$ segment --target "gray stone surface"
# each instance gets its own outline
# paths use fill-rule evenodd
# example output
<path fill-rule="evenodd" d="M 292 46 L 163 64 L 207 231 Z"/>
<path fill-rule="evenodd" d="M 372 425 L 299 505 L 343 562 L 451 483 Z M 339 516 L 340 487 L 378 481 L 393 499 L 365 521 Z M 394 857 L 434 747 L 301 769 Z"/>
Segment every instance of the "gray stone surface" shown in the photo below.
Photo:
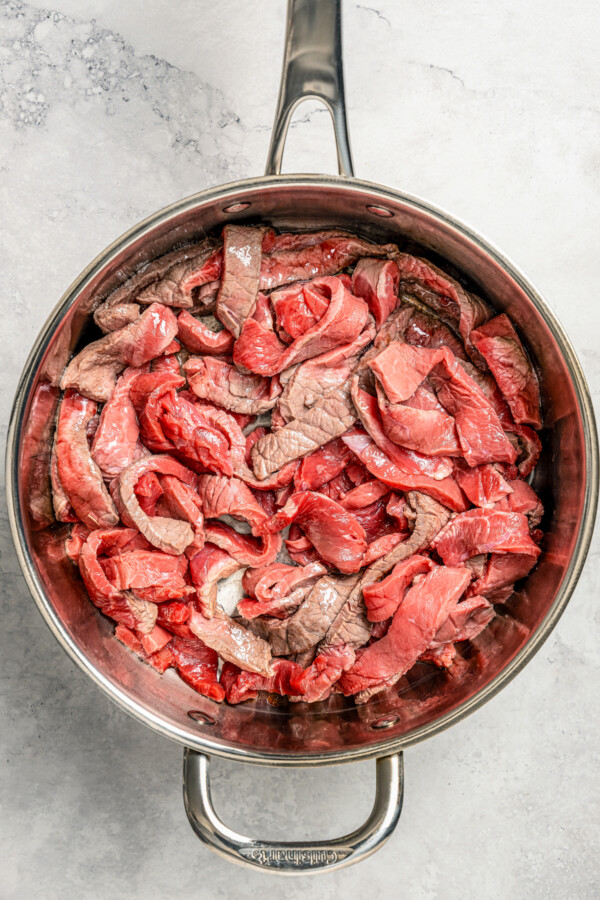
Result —
<path fill-rule="evenodd" d="M 355 868 L 321 877 L 285 881 L 235 868 L 203 849 L 187 824 L 181 801 L 181 750 L 115 709 L 65 656 L 38 615 L 15 562 L 3 499 L 0 511 L 1 616 L 0 897 L 21 900 L 100 898 L 228 898 L 260 896 L 357 900 L 362 897 L 445 898 L 594 898 L 599 894 L 598 537 L 570 605 L 553 635 L 523 673 L 490 704 L 453 729 L 406 753 L 406 801 L 400 825 L 384 850 Z M 71 280 L 114 236 L 165 203 L 213 184 L 255 174 L 263 168 L 277 91 L 284 13 L 282 0 L 145 0 L 53 0 L 55 4 L 0 2 L 0 153 L 2 378 L 0 382 L 2 445 L 18 374 L 43 320 Z M 598 275 L 600 124 L 596 5 L 590 0 L 568 7 L 554 0 L 406 4 L 377 0 L 371 6 L 345 0 L 347 94 L 357 174 L 420 194 L 476 226 L 520 264 L 557 312 L 574 342 L 597 400 L 600 387 Z M 366 763 L 319 771 L 271 771 L 215 762 L 215 797 L 226 820 L 268 837 L 331 837 L 359 822 L 371 805 L 373 765 Z M 334 158 L 326 115 L 308 104 L 297 115 L 285 164 L 289 170 L 333 170 Z"/>

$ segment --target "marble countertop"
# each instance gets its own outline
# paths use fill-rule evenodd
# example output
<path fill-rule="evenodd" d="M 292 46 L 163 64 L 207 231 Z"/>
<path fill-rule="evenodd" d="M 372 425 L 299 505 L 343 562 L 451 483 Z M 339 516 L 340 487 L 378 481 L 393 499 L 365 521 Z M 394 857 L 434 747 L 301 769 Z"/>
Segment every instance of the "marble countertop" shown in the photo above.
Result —
<path fill-rule="evenodd" d="M 406 752 L 406 797 L 400 824 L 383 850 L 351 870 L 287 881 L 233 867 L 200 846 L 187 823 L 181 800 L 181 749 L 119 712 L 65 656 L 36 612 L 14 557 L 3 494 L 0 512 L 0 567 L 2 583 L 0 726 L 0 897 L 28 900 L 96 898 L 227 898 L 261 896 L 357 900 L 363 896 L 425 898 L 591 898 L 599 896 L 599 715 L 598 588 L 600 534 L 596 538 L 584 573 L 560 624 L 526 670 L 489 704 L 454 728 Z M 30 346 L 55 301 L 90 259 L 129 226 L 170 201 L 217 183 L 257 174 L 264 165 L 277 93 L 285 10 L 284 0 L 53 0 L 53 4 L 0 2 L 0 150 L 2 371 L 0 409 L 3 445 L 15 385 Z M 416 193 L 449 210 L 488 236 L 524 269 L 560 317 L 576 348 L 596 399 L 600 391 L 600 305 L 597 298 L 597 243 L 600 230 L 600 72 L 597 60 L 597 6 L 590 0 L 566 8 L 556 0 L 400 4 L 391 0 L 344 1 L 345 64 L 349 118 L 357 174 Z M 265 837 L 331 837 L 359 824 L 371 807 L 374 766 L 368 762 L 324 770 L 271 771 L 216 761 L 213 794 L 226 821 Z M 287 171 L 334 171 L 334 155 L 327 115 L 309 103 L 296 116 L 285 161 Z"/>

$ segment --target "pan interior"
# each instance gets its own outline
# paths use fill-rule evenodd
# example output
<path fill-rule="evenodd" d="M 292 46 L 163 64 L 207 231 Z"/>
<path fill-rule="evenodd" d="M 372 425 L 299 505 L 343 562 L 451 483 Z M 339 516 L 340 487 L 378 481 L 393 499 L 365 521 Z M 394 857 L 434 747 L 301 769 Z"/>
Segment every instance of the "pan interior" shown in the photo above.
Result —
<path fill-rule="evenodd" d="M 576 582 L 590 537 L 597 489 L 595 431 L 583 376 L 562 331 L 536 293 L 508 263 L 463 226 L 420 201 L 361 182 L 302 176 L 241 183 L 190 198 L 138 225 L 100 256 L 69 290 L 47 322 L 25 370 L 16 404 L 9 458 L 17 549 L 38 605 L 62 645 L 113 699 L 147 724 L 186 745 L 226 755 L 289 763 L 339 761 L 414 743 L 462 717 L 502 686 L 537 648 L 558 619 Z M 544 504 L 545 551 L 535 570 L 479 637 L 463 650 L 464 664 L 459 676 L 419 663 L 396 686 L 358 708 L 339 694 L 314 705 L 264 697 L 234 707 L 214 703 L 191 690 L 172 671 L 160 676 L 113 638 L 113 624 L 96 610 L 63 550 L 64 528 L 36 530 L 28 513 L 35 472 L 41 472 L 49 457 L 48 428 L 58 396 L 57 381 L 72 350 L 99 335 L 90 319 L 91 307 L 144 263 L 178 245 L 217 233 L 230 221 L 247 224 L 267 223 L 282 231 L 340 227 L 375 241 L 396 243 L 443 266 L 500 311 L 507 312 L 517 326 L 540 373 L 545 427 L 541 435 L 544 449 L 533 483 Z"/>

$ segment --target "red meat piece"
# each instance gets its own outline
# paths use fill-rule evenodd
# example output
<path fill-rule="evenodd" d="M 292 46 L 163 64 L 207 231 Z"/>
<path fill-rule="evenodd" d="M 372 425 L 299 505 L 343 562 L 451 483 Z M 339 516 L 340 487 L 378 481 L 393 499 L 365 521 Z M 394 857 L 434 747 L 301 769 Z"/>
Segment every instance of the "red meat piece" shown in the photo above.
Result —
<path fill-rule="evenodd" d="M 520 479 L 509 482 L 512 492 L 503 497 L 494 505 L 494 509 L 498 510 L 516 512 L 526 515 L 529 519 L 530 528 L 535 528 L 541 521 L 544 511 L 543 506 L 539 498 L 531 486 L 526 482 Z"/>
<path fill-rule="evenodd" d="M 111 485 L 111 491 L 124 523 L 139 530 L 152 545 L 165 552 L 176 555 L 181 554 L 194 539 L 194 533 L 189 523 L 183 520 L 157 516 L 151 517 L 144 513 L 135 494 L 135 488 L 140 478 L 148 472 L 153 472 L 165 475 L 173 475 L 191 487 L 196 487 L 196 476 L 182 465 L 169 456 L 154 456 L 141 459 L 131 464 L 121 472 Z"/>
<path fill-rule="evenodd" d="M 471 340 L 488 365 L 509 407 L 516 423 L 531 425 L 535 428 L 541 428 L 540 396 L 538 379 L 532 364 L 510 320 L 504 313 L 492 319 L 471 333 Z"/>
<path fill-rule="evenodd" d="M 148 656 L 160 651 L 171 641 L 172 635 L 156 623 L 150 633 L 146 634 L 141 634 L 139 639 L 144 650 Z"/>
<path fill-rule="evenodd" d="M 193 316 L 185 310 L 178 315 L 178 336 L 188 351 L 213 356 L 229 355 L 232 351 L 234 343 L 233 335 L 225 328 L 219 331 L 213 331 L 200 319 Z"/>
<path fill-rule="evenodd" d="M 354 666 L 342 674 L 338 683 L 344 694 L 348 695 L 375 689 L 382 690 L 409 670 L 430 644 L 439 628 L 457 604 L 470 580 L 470 572 L 463 567 L 434 566 L 419 582 L 409 589 L 394 615 L 387 634 L 382 639 L 357 652 Z"/>
<path fill-rule="evenodd" d="M 315 702 L 327 699 L 330 695 L 333 687 L 337 682 L 344 671 L 350 668 L 355 660 L 355 652 L 351 646 L 344 644 L 324 648 L 316 657 L 312 664 L 305 669 L 292 675 L 290 685 L 291 691 L 297 698 L 307 702 Z"/>
<path fill-rule="evenodd" d="M 318 563 L 313 563 L 303 567 L 294 566 L 278 563 L 253 569 L 247 569 L 242 580 L 242 588 L 246 593 L 260 601 L 267 601 L 281 599 L 297 588 L 306 586 L 319 576 L 326 573 L 326 568 Z"/>
<path fill-rule="evenodd" d="M 202 501 L 199 495 L 188 485 L 175 476 L 166 474 L 161 477 L 161 484 L 163 491 L 162 502 L 167 512 L 175 518 L 188 521 L 194 531 L 194 540 L 186 550 L 188 556 L 203 548 L 204 542 L 204 518 L 202 512 Z"/>
<path fill-rule="evenodd" d="M 163 490 L 160 481 L 154 472 L 148 472 L 140 478 L 136 485 L 134 490 L 137 498 L 144 513 L 149 516 L 156 516 L 156 504 L 163 494 Z"/>
<path fill-rule="evenodd" d="M 512 587 L 514 583 L 527 575 L 536 564 L 539 548 L 537 553 L 530 552 L 522 553 L 515 552 L 507 553 L 491 553 L 486 563 L 483 576 L 474 581 L 469 592 L 475 594 L 481 594 L 489 597 L 493 595 L 493 602 L 503 602 L 509 596 L 512 591 L 501 601 L 495 597 L 495 592 L 505 588 Z"/>
<path fill-rule="evenodd" d="M 257 441 L 266 434 L 268 433 L 268 429 L 263 426 L 258 426 L 246 436 L 245 455 L 245 460 L 247 465 L 250 467 L 251 461 L 250 453 L 252 448 Z"/>
<path fill-rule="evenodd" d="M 115 587 L 107 577 L 98 557 L 107 553 L 108 549 L 124 548 L 135 536 L 135 531 L 123 528 L 92 531 L 81 549 L 79 557 L 79 569 L 89 595 L 96 606 L 105 614 L 121 624 L 148 634 L 155 625 L 157 610 L 155 605 L 139 599 Z"/>
<path fill-rule="evenodd" d="M 348 492 L 344 496 L 339 502 L 345 508 L 351 510 L 359 509 L 370 504 L 383 497 L 387 496 L 390 492 L 390 487 L 382 482 L 375 480 L 371 480 L 359 485 Z"/>
<path fill-rule="evenodd" d="M 148 551 L 137 550 L 117 554 L 106 561 L 103 567 L 107 576 L 115 588 L 122 590 L 144 588 L 154 586 L 169 586 L 175 589 L 182 588 L 186 586 L 181 569 L 179 558 L 154 550 Z"/>
<path fill-rule="evenodd" d="M 186 602 L 178 600 L 163 603 L 158 607 L 157 620 L 157 624 L 169 631 L 173 628 L 185 624 L 189 619 L 191 612 L 190 608 Z"/>
<path fill-rule="evenodd" d="M 144 372 L 144 368 L 127 368 L 120 377 L 108 402 L 104 405 L 91 449 L 92 458 L 106 478 L 113 478 L 132 461 L 143 454 L 144 449 L 139 439 L 139 427 L 134 406 L 130 396 L 130 387 L 140 374 Z"/>
<path fill-rule="evenodd" d="M 360 389 L 358 376 L 354 377 L 352 388 L 352 398 L 357 412 L 365 429 L 378 446 L 396 466 L 404 470 L 409 474 L 422 474 L 440 480 L 450 475 L 453 470 L 453 464 L 450 458 L 443 456 L 429 456 L 416 451 L 397 446 L 385 433 L 382 424 L 376 398 Z"/>
<path fill-rule="evenodd" d="M 388 399 L 394 403 L 402 403 L 412 396 L 425 378 L 429 377 L 437 393 L 439 401 L 454 418 L 462 453 L 470 466 L 494 461 L 513 463 L 516 458 L 516 452 L 506 437 L 499 418 L 482 391 L 450 351 L 444 347 L 435 350 L 413 347 L 406 344 L 392 343 L 368 363 L 385 389 Z"/>
<path fill-rule="evenodd" d="M 320 555 L 344 573 L 357 572 L 362 563 L 362 558 L 367 548 L 367 542 L 364 528 L 359 524 L 354 515 L 346 510 L 337 503 L 321 495 L 306 491 L 294 494 L 276 515 L 258 525 L 257 532 L 267 534 L 280 531 L 295 520 L 306 532 L 308 537 Z"/>
<path fill-rule="evenodd" d="M 526 516 L 519 513 L 472 509 L 455 517 L 441 530 L 431 544 L 447 566 L 457 565 L 476 555 L 488 552 L 526 554 L 537 558 L 540 550 L 529 535 L 529 525 Z"/>
<path fill-rule="evenodd" d="M 86 526 L 77 521 L 71 528 L 69 536 L 65 541 L 65 551 L 70 560 L 78 566 L 81 549 L 91 532 Z"/>
<path fill-rule="evenodd" d="M 397 564 L 386 578 L 376 583 L 365 585 L 362 591 L 369 621 L 378 622 L 386 620 L 395 613 L 412 581 L 416 576 L 425 574 L 433 568 L 434 564 L 429 558 L 417 554 L 406 559 Z"/>
<path fill-rule="evenodd" d="M 104 484 L 101 471 L 91 457 L 87 435 L 87 427 L 91 418 L 96 415 L 97 403 L 82 396 L 74 390 L 67 390 L 61 404 L 58 421 L 56 447 L 58 473 L 62 487 L 73 509 L 81 521 L 92 530 L 98 528 L 107 529 L 117 524 L 119 517 L 114 504 Z"/>
<path fill-rule="evenodd" d="M 437 401 L 432 391 L 425 390 L 421 384 L 413 396 L 403 403 L 390 403 L 382 389 L 378 386 L 378 399 L 383 430 L 389 439 L 399 446 L 433 456 L 457 456 L 462 454 L 454 420 Z M 433 402 L 426 404 L 430 397 Z"/>
<path fill-rule="evenodd" d="M 327 310 L 318 323 L 306 331 L 287 348 L 272 331 L 262 326 L 254 319 L 248 319 L 235 345 L 233 357 L 236 364 L 260 375 L 274 375 L 292 365 L 325 353 L 341 345 L 353 342 L 363 330 L 367 320 L 368 308 L 365 302 L 349 293 L 339 278 L 326 277 L 313 280 L 312 287 L 322 293 L 328 303 Z"/>
<path fill-rule="evenodd" d="M 207 618 L 211 618 L 215 613 L 217 602 L 218 582 L 239 570 L 243 565 L 231 557 L 229 553 L 210 543 L 206 543 L 201 551 L 197 553 L 191 558 L 189 563 L 190 573 L 196 592 L 196 597 L 201 611 Z"/>
<path fill-rule="evenodd" d="M 292 678 L 302 672 L 302 666 L 292 661 L 284 659 L 275 659 L 272 664 L 274 674 L 268 676 L 246 671 L 231 663 L 226 662 L 223 667 L 220 682 L 226 692 L 226 698 L 229 703 L 236 704 L 257 697 L 259 691 L 265 691 L 282 695 L 290 695 L 296 692 L 291 687 Z"/>
<path fill-rule="evenodd" d="M 246 670 L 268 676 L 273 674 L 271 650 L 267 642 L 224 613 L 220 608 L 211 619 L 205 618 L 201 613 L 193 611 L 189 621 L 189 626 L 193 633 L 205 644 L 215 650 L 222 659 L 233 663 Z"/>
<path fill-rule="evenodd" d="M 266 412 L 274 407 L 282 390 L 278 380 L 241 372 L 235 367 L 219 359 L 212 358 L 191 357 L 184 366 L 190 388 L 201 400 L 206 400 L 235 413 L 255 415 Z"/>
<path fill-rule="evenodd" d="M 181 678 L 196 691 L 213 700 L 220 702 L 225 698 L 225 691 L 218 682 L 218 655 L 214 650 L 206 646 L 202 641 L 195 638 L 184 638 L 174 635 L 171 646 L 175 666 Z"/>
<path fill-rule="evenodd" d="M 398 304 L 398 298 L 399 271 L 395 262 L 378 260 L 371 258 L 363 258 L 358 261 L 352 277 L 352 292 L 366 301 L 373 316 L 378 330 Z"/>
<path fill-rule="evenodd" d="M 275 313 L 277 330 L 282 340 L 288 343 L 304 334 L 310 328 L 316 326 L 326 312 L 328 305 L 327 299 L 310 283 L 307 283 L 274 292 L 269 296 Z"/>
<path fill-rule="evenodd" d="M 467 498 L 473 505 L 483 508 L 490 508 L 511 493 L 514 488 L 503 477 L 497 466 L 490 464 L 485 464 L 473 467 L 457 464 L 454 471 L 454 478 Z"/>
<path fill-rule="evenodd" d="M 260 227 L 253 228 L 229 224 L 223 228 L 223 271 L 217 299 L 217 307 L 216 314 L 225 327 L 237 338 L 248 316 L 252 314 L 257 298 L 262 257 L 262 244 L 264 229 Z"/>
<path fill-rule="evenodd" d="M 294 477 L 295 486 L 297 491 L 317 490 L 323 485 L 327 483 L 340 474 L 352 456 L 351 452 L 341 440 L 337 438 L 325 444 L 317 450 L 303 458 Z"/>
<path fill-rule="evenodd" d="M 116 376 L 128 366 L 139 367 L 161 354 L 177 334 L 177 320 L 171 309 L 155 302 L 133 322 L 84 347 L 68 365 L 61 379 L 61 389 L 74 388 L 85 397 L 102 402 L 109 400 L 115 385 Z"/>
<path fill-rule="evenodd" d="M 393 464 L 387 455 L 377 447 L 374 441 L 365 433 L 358 429 L 352 429 L 341 438 L 376 478 L 390 487 L 404 491 L 416 490 L 429 495 L 450 509 L 457 511 L 463 511 L 467 505 L 463 495 L 455 481 L 450 477 L 436 480 L 425 475 L 406 474 L 406 471 Z"/>

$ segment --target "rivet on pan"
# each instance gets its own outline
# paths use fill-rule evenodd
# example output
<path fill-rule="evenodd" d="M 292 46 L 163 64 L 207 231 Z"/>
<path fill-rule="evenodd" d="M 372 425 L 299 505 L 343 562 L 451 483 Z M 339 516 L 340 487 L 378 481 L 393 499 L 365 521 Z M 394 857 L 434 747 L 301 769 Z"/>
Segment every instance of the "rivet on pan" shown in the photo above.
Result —
<path fill-rule="evenodd" d="M 189 718 L 199 723 L 209 725 L 214 725 L 216 721 L 213 717 L 201 711 L 197 710 L 190 710 L 187 714 Z"/>
<path fill-rule="evenodd" d="M 389 715 L 381 718 L 374 722 L 370 728 L 379 730 L 388 728 L 398 723 L 399 721 L 399 716 L 395 715 Z"/>
<path fill-rule="evenodd" d="M 239 202 L 230 205 L 224 208 L 222 212 L 229 213 L 235 213 L 240 212 L 246 209 L 251 205 L 250 202 Z"/>
<path fill-rule="evenodd" d="M 380 217 L 393 217 L 393 212 L 386 208 L 372 205 L 367 205 L 366 210 Z"/>

